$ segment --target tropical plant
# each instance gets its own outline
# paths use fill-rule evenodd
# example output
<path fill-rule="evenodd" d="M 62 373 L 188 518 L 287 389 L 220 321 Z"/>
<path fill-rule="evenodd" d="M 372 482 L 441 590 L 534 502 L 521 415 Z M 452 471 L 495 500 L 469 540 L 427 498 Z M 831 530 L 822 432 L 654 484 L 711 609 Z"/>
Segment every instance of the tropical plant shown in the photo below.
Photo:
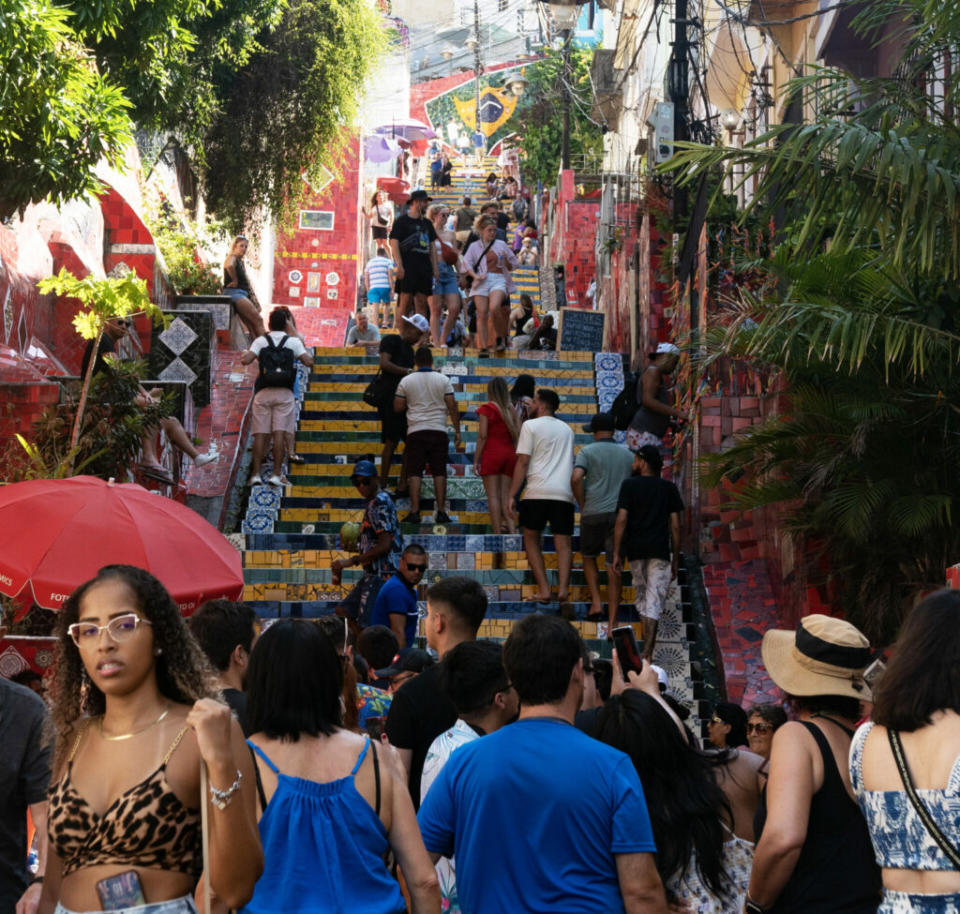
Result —
<path fill-rule="evenodd" d="M 151 234 L 161 254 L 168 279 L 177 293 L 199 295 L 220 293 L 222 286 L 222 272 L 212 269 L 204 259 L 215 246 L 225 247 L 228 239 L 224 227 L 218 222 L 208 219 L 192 219 L 185 213 L 179 213 L 164 199 L 146 207 L 144 217 Z"/>
<path fill-rule="evenodd" d="M 62 267 L 57 275 L 40 281 L 37 285 L 41 293 L 51 293 L 76 299 L 83 308 L 73 317 L 73 325 L 82 338 L 90 341 L 93 353 L 97 353 L 105 324 L 112 318 L 129 316 L 144 312 L 157 323 L 163 321 L 163 313 L 159 307 L 150 302 L 145 281 L 138 278 L 131 272 L 121 277 L 100 279 L 90 275 L 80 279 Z M 80 394 L 74 416 L 70 438 L 70 452 L 74 453 L 79 441 L 96 358 L 89 358 L 85 375 L 81 380 Z"/>
<path fill-rule="evenodd" d="M 705 169 L 719 168 L 757 186 L 746 216 L 781 219 L 775 256 L 748 265 L 759 281 L 733 291 L 707 340 L 700 372 L 708 374 L 717 359 L 739 358 L 767 372 L 782 372 L 788 383 L 786 412 L 748 430 L 725 452 L 708 458 L 707 484 L 735 481 L 736 503 L 743 507 L 778 504 L 790 528 L 826 558 L 837 606 L 878 640 L 890 637 L 918 593 L 943 584 L 945 567 L 960 558 L 960 537 L 953 524 L 960 500 L 960 313 L 960 131 L 949 115 L 960 103 L 960 84 L 948 75 L 934 96 L 929 72 L 960 39 L 960 14 L 925 0 L 869 3 L 856 24 L 863 34 L 876 37 L 887 26 L 905 23 L 896 36 L 904 50 L 897 69 L 887 76 L 866 79 L 826 68 L 794 81 L 788 89 L 818 113 L 810 124 L 778 126 L 741 149 L 684 145 L 667 168 L 683 182 L 697 181 Z"/>

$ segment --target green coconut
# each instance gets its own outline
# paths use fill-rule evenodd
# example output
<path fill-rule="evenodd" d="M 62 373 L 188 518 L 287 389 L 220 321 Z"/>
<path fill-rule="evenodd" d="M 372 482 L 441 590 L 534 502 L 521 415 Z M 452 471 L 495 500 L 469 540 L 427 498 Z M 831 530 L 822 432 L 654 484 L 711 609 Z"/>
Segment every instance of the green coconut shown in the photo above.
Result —
<path fill-rule="evenodd" d="M 345 551 L 352 552 L 356 550 L 360 533 L 360 525 L 355 522 L 345 522 L 340 529 L 340 538 L 341 546 Z"/>

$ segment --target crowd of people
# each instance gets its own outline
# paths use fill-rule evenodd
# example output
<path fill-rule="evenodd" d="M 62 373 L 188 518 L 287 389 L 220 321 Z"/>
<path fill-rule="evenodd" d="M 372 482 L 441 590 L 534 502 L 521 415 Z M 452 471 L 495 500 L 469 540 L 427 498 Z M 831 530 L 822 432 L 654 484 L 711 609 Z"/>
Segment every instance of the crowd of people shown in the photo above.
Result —
<path fill-rule="evenodd" d="M 372 253 L 363 270 L 363 289 L 367 304 L 357 312 L 363 315 L 363 331 L 351 327 L 348 345 L 368 345 L 377 342 L 381 329 L 400 329 L 402 318 L 420 314 L 430 323 L 430 339 L 435 347 L 474 346 L 483 353 L 510 348 L 556 348 L 556 315 L 550 314 L 541 320 L 528 296 L 518 298 L 512 274 L 518 267 L 539 265 L 538 234 L 535 224 L 528 216 L 528 202 L 518 194 L 511 196 L 495 181 L 496 196 L 476 208 L 468 195 L 457 209 L 433 202 L 427 190 L 414 190 L 399 215 L 382 192 L 375 193 L 365 213 L 370 224 Z M 512 219 L 517 223 L 510 239 L 507 234 Z"/>
<path fill-rule="evenodd" d="M 848 621 L 819 615 L 803 617 L 795 630 L 770 630 L 762 641 L 763 662 L 787 706 L 718 704 L 704 743 L 686 724 L 690 711 L 649 661 L 625 675 L 615 651 L 612 664 L 589 652 L 573 625 L 553 614 L 532 613 L 517 621 L 505 643 L 477 640 L 488 597 L 474 579 L 450 576 L 428 586 L 421 631 L 427 650 L 411 646 L 416 627 L 376 615 L 361 633 L 339 615 L 259 623 L 250 607 L 221 600 L 205 604 L 187 621 L 158 580 L 139 568 L 109 565 L 71 594 L 58 620 L 56 670 L 45 699 L 28 687 L 0 678 L 1 800 L 0 909 L 22 914 L 118 910 L 134 914 L 191 914 L 210 902 L 217 911 L 265 912 L 617 911 L 659 914 L 794 912 L 906 914 L 955 911 L 960 900 L 955 805 L 960 687 L 960 592 L 932 593 L 910 613 L 885 669 L 866 679 L 874 655 L 866 638 Z M 404 549 L 396 587 L 409 591 L 420 581 L 428 559 L 421 548 Z M 35 871 L 27 870 L 27 809 L 37 833 Z"/>

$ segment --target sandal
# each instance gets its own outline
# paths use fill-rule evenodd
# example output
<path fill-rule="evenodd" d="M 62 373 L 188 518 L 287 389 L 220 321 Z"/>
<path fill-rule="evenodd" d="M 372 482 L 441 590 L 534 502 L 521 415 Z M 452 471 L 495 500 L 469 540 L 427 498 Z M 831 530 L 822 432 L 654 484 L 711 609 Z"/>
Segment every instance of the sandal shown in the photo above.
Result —
<path fill-rule="evenodd" d="M 140 464 L 139 469 L 142 474 L 148 478 L 153 480 L 162 482 L 169 485 L 175 484 L 175 481 L 171 474 L 163 467 L 159 465 Z"/>
<path fill-rule="evenodd" d="M 303 456 L 296 454 L 289 454 L 287 458 L 290 463 L 299 465 L 306 464 L 306 460 Z"/>

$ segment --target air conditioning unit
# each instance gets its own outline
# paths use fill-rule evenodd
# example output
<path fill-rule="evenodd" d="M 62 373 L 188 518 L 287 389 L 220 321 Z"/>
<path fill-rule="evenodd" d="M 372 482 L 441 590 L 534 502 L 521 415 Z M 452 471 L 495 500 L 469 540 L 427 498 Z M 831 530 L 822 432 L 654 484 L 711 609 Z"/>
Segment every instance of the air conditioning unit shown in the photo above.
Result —
<path fill-rule="evenodd" d="M 650 158 L 651 164 L 661 164 L 669 160 L 674 155 L 674 105 L 670 102 L 657 102 L 647 122 L 652 129 L 651 143 L 647 144 L 652 154 Z"/>

